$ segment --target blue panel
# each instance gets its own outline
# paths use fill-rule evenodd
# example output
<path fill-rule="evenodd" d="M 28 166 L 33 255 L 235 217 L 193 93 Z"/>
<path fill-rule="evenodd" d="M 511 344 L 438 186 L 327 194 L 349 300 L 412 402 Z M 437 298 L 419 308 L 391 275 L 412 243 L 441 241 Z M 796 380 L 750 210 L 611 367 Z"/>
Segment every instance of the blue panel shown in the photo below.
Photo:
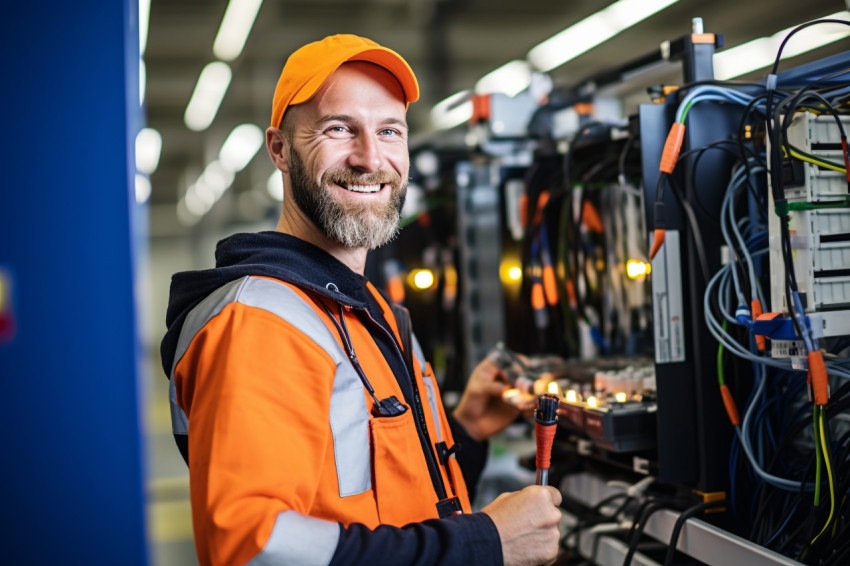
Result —
<path fill-rule="evenodd" d="M 0 398 L 0 479 L 3 495 L 0 555 L 4 564 L 146 564 L 136 328 L 133 289 L 133 239 L 131 225 L 131 141 L 141 119 L 138 104 L 138 31 L 136 0 L 117 2 L 6 2 L 0 20 L 0 41 L 4 73 L 0 104 L 4 114 L 0 155 L 0 266 L 11 280 L 15 334 L 0 346 L 0 372 L 3 388 Z"/>

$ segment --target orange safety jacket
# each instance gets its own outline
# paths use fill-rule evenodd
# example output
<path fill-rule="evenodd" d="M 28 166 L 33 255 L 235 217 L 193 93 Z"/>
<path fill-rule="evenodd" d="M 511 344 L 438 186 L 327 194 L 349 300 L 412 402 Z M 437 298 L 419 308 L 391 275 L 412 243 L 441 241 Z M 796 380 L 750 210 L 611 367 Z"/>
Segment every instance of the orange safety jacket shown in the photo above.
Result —
<path fill-rule="evenodd" d="M 172 421 L 175 436 L 187 435 L 190 488 L 196 546 L 201 564 L 326 564 L 338 557 L 341 535 L 354 526 L 374 532 L 379 525 L 403 526 L 471 511 L 466 487 L 453 451 L 454 443 L 433 374 L 413 336 L 407 343 L 404 315 L 390 305 L 370 283 L 363 282 L 385 321 L 383 325 L 358 297 L 347 296 L 332 282 L 245 274 L 218 287 L 184 313 L 170 366 Z M 499 538 L 489 519 L 477 514 L 453 520 L 488 544 L 486 555 L 495 554 L 491 547 Z M 386 358 L 387 344 L 393 344 L 397 355 L 408 359 L 408 395 Z M 395 397 L 403 414 L 380 417 L 375 402 Z M 273 242 L 296 240 L 288 235 L 266 233 Z M 455 549 L 442 549 L 434 556 L 448 556 Z M 247 267 L 228 274 L 257 271 Z M 474 527 L 462 522 L 476 516 Z"/>

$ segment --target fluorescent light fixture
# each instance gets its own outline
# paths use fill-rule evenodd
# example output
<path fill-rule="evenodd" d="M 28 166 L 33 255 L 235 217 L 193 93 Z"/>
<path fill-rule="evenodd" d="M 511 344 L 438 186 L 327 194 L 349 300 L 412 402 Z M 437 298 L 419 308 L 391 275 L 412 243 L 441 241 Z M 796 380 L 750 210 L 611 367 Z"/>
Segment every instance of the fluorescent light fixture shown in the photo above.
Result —
<path fill-rule="evenodd" d="M 264 135 L 262 130 L 254 124 L 241 124 L 233 129 L 224 142 L 219 154 L 219 160 L 224 167 L 235 173 L 244 169 L 255 155 L 264 142 Z"/>
<path fill-rule="evenodd" d="M 225 62 L 217 61 L 208 64 L 202 71 L 185 112 L 184 121 L 188 128 L 195 131 L 205 130 L 213 121 L 232 78 L 231 69 Z"/>
<path fill-rule="evenodd" d="M 146 45 L 148 36 L 150 9 L 150 0 L 138 0 L 139 18 L 139 48 L 140 56 L 143 56 L 146 50 Z"/>
<path fill-rule="evenodd" d="M 137 134 L 135 142 L 136 164 L 136 168 L 138 172 L 148 175 L 152 174 L 157 168 L 160 157 L 162 144 L 162 140 L 161 136 L 157 130 L 150 128 L 144 128 Z"/>
<path fill-rule="evenodd" d="M 531 83 L 531 68 L 528 62 L 521 60 L 513 60 L 492 71 L 480 79 L 475 86 L 475 93 L 480 94 L 503 93 L 509 96 L 514 96 L 527 88 Z"/>
<path fill-rule="evenodd" d="M 146 94 L 146 66 L 144 61 L 140 57 L 139 64 L 139 101 L 140 107 L 144 105 L 144 102 Z"/>
<path fill-rule="evenodd" d="M 136 202 L 140 204 L 147 202 L 151 195 L 152 191 L 152 186 L 149 178 L 145 175 L 136 172 L 135 177 L 135 194 Z"/>
<path fill-rule="evenodd" d="M 233 171 L 224 165 L 218 160 L 208 163 L 203 173 L 195 184 L 196 191 L 199 195 L 204 196 L 208 193 L 214 196 L 213 205 L 233 183 L 235 176 Z"/>
<path fill-rule="evenodd" d="M 461 124 L 467 121 L 472 117 L 473 109 L 470 90 L 464 90 L 450 96 L 442 101 L 435 104 L 430 113 L 431 123 L 435 129 L 448 129 Z"/>
<path fill-rule="evenodd" d="M 188 188 L 183 198 L 178 202 L 177 209 L 178 217 L 184 224 L 191 225 L 208 212 L 232 184 L 236 175 L 217 160 L 208 164 L 204 171 L 195 183 Z"/>
<path fill-rule="evenodd" d="M 269 195 L 277 201 L 282 202 L 284 198 L 284 192 L 281 171 L 275 170 L 268 179 L 266 183 L 266 188 Z"/>
<path fill-rule="evenodd" d="M 762 37 L 714 54 L 713 62 L 715 78 L 719 80 L 728 80 L 756 70 L 771 66 L 774 62 L 780 46 L 785 38 L 795 26 L 779 32 L 769 37 Z M 794 34 L 785 46 L 781 55 L 781 59 L 789 58 L 826 45 L 850 36 L 850 25 L 825 23 L 810 26 Z M 829 19 L 850 20 L 850 11 L 844 11 L 825 17 Z"/>
<path fill-rule="evenodd" d="M 528 54 L 528 60 L 538 70 L 547 72 L 577 57 L 634 25 L 677 2 L 679 0 L 620 0 L 578 22 L 533 48 Z"/>
<path fill-rule="evenodd" d="M 262 0 L 230 0 L 213 45 L 213 52 L 216 57 L 225 61 L 231 61 L 240 55 L 262 4 Z"/>

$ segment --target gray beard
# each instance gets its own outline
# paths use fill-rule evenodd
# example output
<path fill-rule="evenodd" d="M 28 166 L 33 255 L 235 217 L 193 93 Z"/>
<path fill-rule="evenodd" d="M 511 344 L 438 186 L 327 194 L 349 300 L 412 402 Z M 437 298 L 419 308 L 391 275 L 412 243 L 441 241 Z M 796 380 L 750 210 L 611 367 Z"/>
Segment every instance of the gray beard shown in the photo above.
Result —
<path fill-rule="evenodd" d="M 290 175 L 292 197 L 299 208 L 329 239 L 348 248 L 358 248 L 375 249 L 391 241 L 399 232 L 400 213 L 406 197 L 407 183 L 396 173 L 382 170 L 371 174 L 361 174 L 349 169 L 328 170 L 322 175 L 321 184 L 317 184 L 310 177 L 297 151 L 290 146 Z M 370 205 L 362 205 L 339 202 L 333 198 L 330 185 L 339 181 L 350 184 L 388 184 L 392 194 L 389 202 Z"/>

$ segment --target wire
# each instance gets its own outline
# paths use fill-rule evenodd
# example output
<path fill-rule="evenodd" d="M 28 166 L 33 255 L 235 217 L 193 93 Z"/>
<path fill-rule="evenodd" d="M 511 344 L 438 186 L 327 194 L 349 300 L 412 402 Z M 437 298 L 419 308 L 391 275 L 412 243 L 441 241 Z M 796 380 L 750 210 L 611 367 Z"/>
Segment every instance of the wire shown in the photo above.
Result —
<path fill-rule="evenodd" d="M 826 435 L 824 429 L 824 420 L 823 409 L 816 407 L 815 410 L 818 414 L 818 421 L 820 441 L 823 447 L 824 463 L 828 476 L 828 482 L 830 494 L 830 511 L 826 522 L 821 530 L 810 543 L 814 545 L 821 536 L 825 533 L 832 522 L 835 510 L 835 488 L 830 459 L 828 453 L 829 446 L 826 440 Z"/>
<path fill-rule="evenodd" d="M 664 566 L 672 566 L 673 564 L 679 537 L 682 530 L 687 520 L 699 514 L 708 509 L 724 506 L 728 503 L 724 500 L 719 500 L 700 503 L 683 511 L 677 519 L 674 525 L 668 546 L 668 550 L 665 559 Z"/>

